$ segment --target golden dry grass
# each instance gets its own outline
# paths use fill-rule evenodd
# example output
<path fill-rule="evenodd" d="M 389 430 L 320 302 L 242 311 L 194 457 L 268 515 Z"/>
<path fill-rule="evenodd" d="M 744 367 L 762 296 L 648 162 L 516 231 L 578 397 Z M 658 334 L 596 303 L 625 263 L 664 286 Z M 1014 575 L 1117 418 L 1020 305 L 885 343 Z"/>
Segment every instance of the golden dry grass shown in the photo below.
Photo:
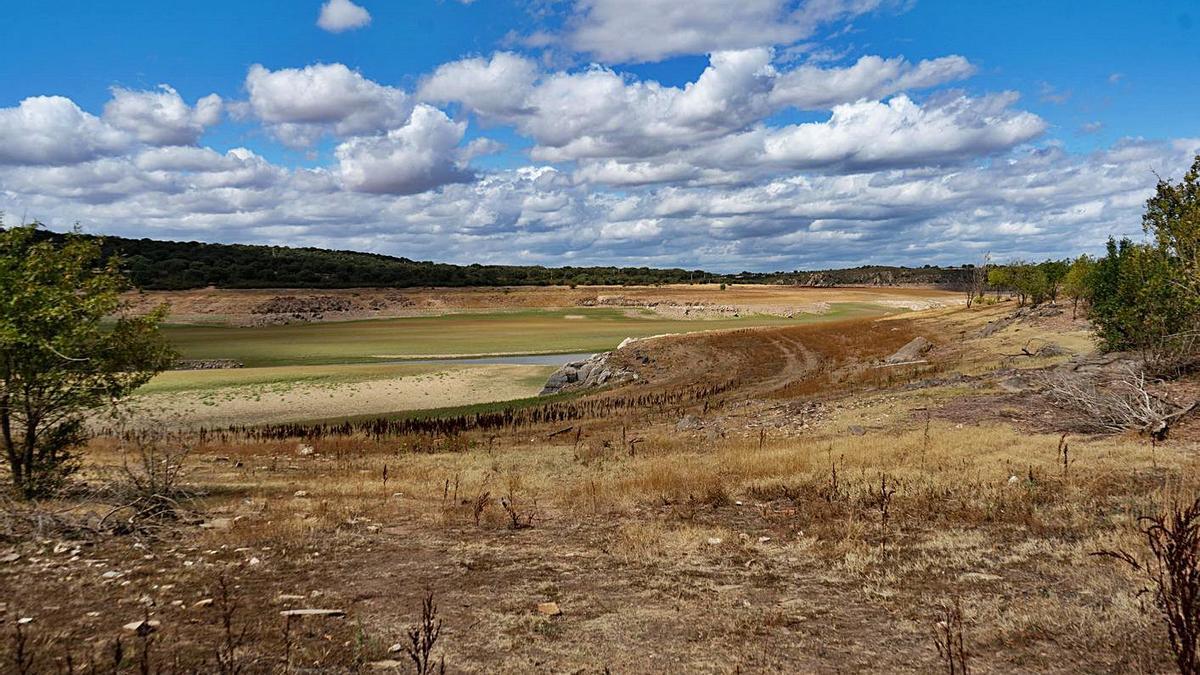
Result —
<path fill-rule="evenodd" d="M 1163 628 L 1128 572 L 1093 553 L 1140 546 L 1134 519 L 1200 491 L 1196 446 L 1183 440 L 1154 447 L 1138 436 L 1070 437 L 1067 465 L 1059 453 L 1061 437 L 994 422 L 956 423 L 925 412 L 982 393 L 965 385 L 905 389 L 846 376 L 824 404 L 827 415 L 801 432 L 738 426 L 738 420 L 758 421 L 779 405 L 778 387 L 700 416 L 703 428 L 678 430 L 674 419 L 651 415 L 587 424 L 579 439 L 538 429 L 440 439 L 344 437 L 311 441 L 312 454 L 300 454 L 300 441 L 208 445 L 197 450 L 191 482 L 208 494 L 199 503 L 209 521 L 225 518 L 227 527 L 185 530 L 180 541 L 151 544 L 153 555 L 222 562 L 241 577 L 248 604 L 266 605 L 281 592 L 321 593 L 318 602 L 346 607 L 365 639 L 364 660 L 383 659 L 388 642 L 401 634 L 426 588 L 439 595 L 446 623 L 441 649 L 455 672 L 820 672 L 843 671 L 927 672 L 941 668 L 930 636 L 939 606 L 960 599 L 971 666 L 975 672 L 1161 672 L 1170 669 Z M 179 588 L 202 586 L 211 567 L 139 560 L 144 551 L 109 541 L 97 553 L 126 566 L 159 565 L 152 581 L 132 574 L 133 587 L 83 585 L 50 570 L 24 572 L 13 602 L 37 604 L 30 594 L 75 593 L 57 610 L 38 610 L 83 637 L 104 627 L 74 622 L 85 609 L 107 603 L 129 616 L 125 599 L 170 577 Z M 915 330 L 962 337 L 939 372 L 986 369 L 1001 364 L 1014 336 L 974 337 L 995 310 L 918 317 Z M 810 345 L 840 360 L 891 346 L 891 337 Z M 165 598 L 151 610 L 168 624 L 202 630 L 204 617 L 171 609 Z M 118 446 L 109 442 L 93 446 L 91 474 L 119 463 Z M 277 629 L 268 620 L 256 634 L 260 651 L 277 650 Z M 1021 328 L 1069 344 L 1072 333 L 1035 325 Z M 551 599 L 564 609 L 560 617 L 541 616 L 535 606 Z M 522 518 L 533 527 L 514 529 L 505 502 Z"/>

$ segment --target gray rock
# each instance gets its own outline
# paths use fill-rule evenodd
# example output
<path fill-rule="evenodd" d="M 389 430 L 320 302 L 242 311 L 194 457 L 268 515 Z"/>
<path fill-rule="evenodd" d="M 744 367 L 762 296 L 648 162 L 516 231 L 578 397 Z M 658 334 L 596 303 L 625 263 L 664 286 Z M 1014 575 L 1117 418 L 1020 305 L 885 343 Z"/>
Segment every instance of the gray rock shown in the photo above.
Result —
<path fill-rule="evenodd" d="M 934 347 L 933 343 L 927 339 L 919 336 L 908 343 L 895 353 L 885 359 L 885 363 L 896 364 L 921 360 L 924 355 Z"/>
<path fill-rule="evenodd" d="M 607 363 L 613 352 L 604 352 L 593 356 L 586 360 L 566 364 L 550 375 L 540 395 L 554 394 L 564 391 L 599 386 L 612 381 L 624 381 L 637 379 L 637 375 L 628 371 L 614 369 Z"/>
<path fill-rule="evenodd" d="M 998 383 L 999 388 L 1008 393 L 1021 393 L 1027 390 L 1028 388 L 1024 380 L 1018 377 L 1012 377 L 999 381 Z"/>

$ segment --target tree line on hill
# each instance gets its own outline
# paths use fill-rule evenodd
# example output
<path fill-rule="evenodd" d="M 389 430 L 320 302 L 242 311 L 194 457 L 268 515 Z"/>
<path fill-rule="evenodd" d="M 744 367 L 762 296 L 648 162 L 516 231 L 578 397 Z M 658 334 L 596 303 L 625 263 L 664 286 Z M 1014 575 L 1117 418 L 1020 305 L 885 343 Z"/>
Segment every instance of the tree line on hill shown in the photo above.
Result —
<path fill-rule="evenodd" d="M 838 285 L 922 285 L 958 287 L 969 274 L 970 267 L 925 267 L 871 266 L 834 270 L 723 274 L 696 269 L 604 266 L 560 267 L 439 263 L 363 252 L 275 246 L 168 241 L 107 236 L 97 238 L 103 258 L 116 258 L 134 285 L 145 290 L 182 290 L 208 287 L 239 288 L 465 287 L 469 286 L 630 285 L 725 283 L 825 286 Z M 62 243 L 67 235 L 38 229 L 36 238 Z"/>

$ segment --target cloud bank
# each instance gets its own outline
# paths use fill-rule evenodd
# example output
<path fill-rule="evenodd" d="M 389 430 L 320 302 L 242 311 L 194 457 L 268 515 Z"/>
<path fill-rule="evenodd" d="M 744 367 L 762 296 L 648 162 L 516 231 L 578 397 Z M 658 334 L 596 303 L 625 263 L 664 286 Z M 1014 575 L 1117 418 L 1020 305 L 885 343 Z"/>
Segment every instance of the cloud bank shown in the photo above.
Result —
<path fill-rule="evenodd" d="M 978 65 L 954 53 L 914 61 L 899 55 L 861 54 L 831 61 L 805 55 L 820 33 L 889 6 L 879 0 L 839 0 L 672 3 L 658 0 L 578 0 L 547 43 L 581 57 L 570 66 L 518 49 L 463 56 L 399 83 L 379 81 L 342 63 L 303 63 L 273 68 L 252 64 L 238 84 L 241 95 L 185 97 L 167 83 L 146 91 L 114 86 L 101 110 L 89 111 L 52 91 L 0 109 L 0 210 L 64 227 L 78 221 L 90 230 L 125 235 L 350 248 L 464 263 L 694 265 L 722 271 L 808 268 L 873 263 L 973 263 L 987 250 L 997 258 L 1063 256 L 1098 248 L 1108 235 L 1139 234 L 1139 213 L 1156 177 L 1179 174 L 1200 149 L 1200 139 L 1125 139 L 1088 153 L 1068 152 L 1045 119 L 1025 109 L 1017 92 L 967 90 Z M 670 85 L 623 70 L 620 64 L 706 54 L 706 62 L 688 81 Z M 321 27 L 336 31 L 367 25 L 371 16 L 352 2 L 334 0 L 322 6 Z"/>

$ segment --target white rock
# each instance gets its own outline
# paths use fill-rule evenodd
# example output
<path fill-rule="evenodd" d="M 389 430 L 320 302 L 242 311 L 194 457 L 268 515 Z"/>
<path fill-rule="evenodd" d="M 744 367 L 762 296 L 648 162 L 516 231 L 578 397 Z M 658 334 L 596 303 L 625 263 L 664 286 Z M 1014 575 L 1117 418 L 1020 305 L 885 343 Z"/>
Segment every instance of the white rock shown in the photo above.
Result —
<path fill-rule="evenodd" d="M 409 663 L 393 659 L 384 660 L 366 663 L 368 669 L 377 670 L 399 671 L 402 668 L 409 667 L 411 668 Z"/>
<path fill-rule="evenodd" d="M 138 620 L 124 625 L 123 628 L 128 631 L 141 635 L 147 635 L 158 630 L 161 624 L 159 620 Z"/>

